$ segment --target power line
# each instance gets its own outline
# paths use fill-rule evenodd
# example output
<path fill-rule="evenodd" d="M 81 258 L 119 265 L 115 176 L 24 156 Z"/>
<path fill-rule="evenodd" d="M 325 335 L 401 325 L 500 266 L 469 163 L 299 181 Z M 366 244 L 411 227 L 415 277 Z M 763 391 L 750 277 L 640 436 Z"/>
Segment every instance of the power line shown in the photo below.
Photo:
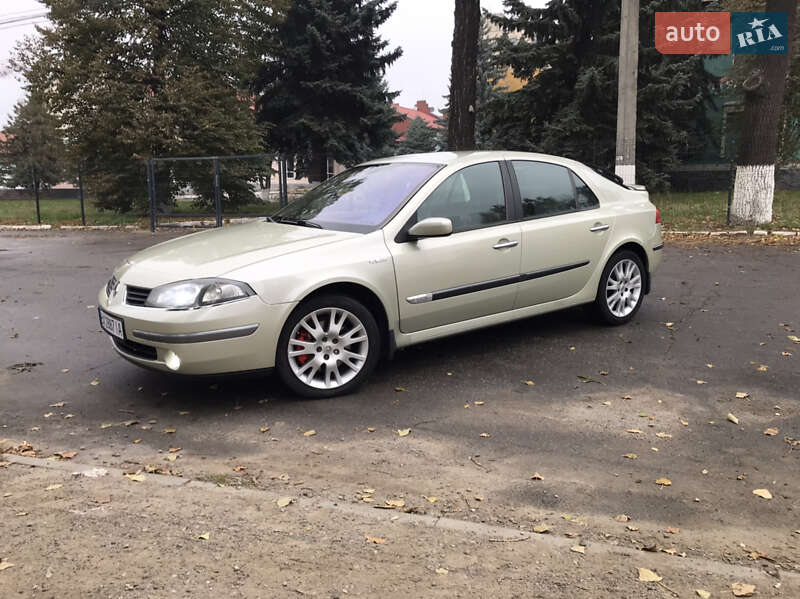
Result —
<path fill-rule="evenodd" d="M 11 29 L 36 25 L 47 22 L 47 19 L 40 19 L 32 21 L 23 23 L 19 23 L 0 26 L 0 31 L 4 30 Z"/>
<path fill-rule="evenodd" d="M 49 11 L 41 11 L 25 16 L 20 16 L 12 17 L 0 18 L 0 26 L 15 23 L 31 20 L 37 19 L 42 17 L 46 17 L 49 15 Z"/>

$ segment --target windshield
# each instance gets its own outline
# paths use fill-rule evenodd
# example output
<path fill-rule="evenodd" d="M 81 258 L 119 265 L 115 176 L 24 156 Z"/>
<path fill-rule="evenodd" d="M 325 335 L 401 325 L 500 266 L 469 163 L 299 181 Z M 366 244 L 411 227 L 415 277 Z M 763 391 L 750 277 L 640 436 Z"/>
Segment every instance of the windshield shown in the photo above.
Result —
<path fill-rule="evenodd" d="M 346 171 L 322 183 L 272 216 L 275 221 L 299 221 L 329 229 L 357 232 L 368 232 L 377 228 L 398 209 L 426 181 L 439 169 L 442 165 L 419 163 L 390 163 L 357 167 Z"/>

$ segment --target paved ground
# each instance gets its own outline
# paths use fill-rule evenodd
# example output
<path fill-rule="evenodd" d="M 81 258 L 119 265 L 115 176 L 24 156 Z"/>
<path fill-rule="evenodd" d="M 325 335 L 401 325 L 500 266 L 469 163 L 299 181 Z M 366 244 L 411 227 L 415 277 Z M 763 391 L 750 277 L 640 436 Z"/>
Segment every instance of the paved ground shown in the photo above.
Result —
<path fill-rule="evenodd" d="M 0 234 L 0 436 L 28 440 L 43 458 L 60 451 L 78 452 L 71 462 L 137 471 L 156 468 L 228 487 L 242 487 L 298 498 L 297 511 L 231 514 L 230 502 L 195 489 L 147 491 L 120 476 L 82 482 L 59 504 L 38 489 L 52 477 L 16 464 L 0 469 L 2 489 L 20 487 L 22 496 L 1 499 L 2 520 L 13 531 L 0 559 L 26 563 L 0 572 L 0 582 L 24 596 L 48 581 L 43 553 L 55 550 L 60 527 L 104 538 L 118 526 L 150 529 L 194 534 L 189 520 L 196 502 L 206 522 L 239 526 L 301 527 L 304 517 L 325 522 L 324 529 L 289 542 L 278 534 L 268 553 L 254 553 L 245 535 L 228 537 L 230 553 L 208 554 L 230 569 L 239 547 L 243 561 L 276 559 L 295 575 L 293 588 L 319 596 L 335 596 L 352 579 L 352 594 L 476 595 L 533 596 L 532 587 L 543 596 L 632 596 L 670 596 L 668 588 L 636 581 L 635 569 L 643 560 L 592 547 L 618 548 L 658 561 L 667 587 L 684 597 L 700 587 L 730 597 L 730 584 L 750 574 L 760 596 L 799 596 L 797 582 L 787 572 L 800 570 L 800 481 L 797 477 L 800 430 L 800 346 L 787 338 L 800 332 L 800 247 L 668 247 L 653 292 L 631 325 L 615 329 L 592 326 L 577 309 L 406 349 L 384 367 L 358 395 L 326 401 L 294 400 L 273 379 L 182 379 L 139 370 L 116 356 L 96 323 L 95 293 L 123 257 L 170 233 Z M 553 540 L 497 543 L 459 533 L 397 528 L 391 545 L 363 548 L 363 536 L 372 534 L 362 510 L 341 518 L 342 508 L 370 508 L 388 501 L 404 501 L 402 511 L 526 531 L 547 524 Z M 76 502 L 87 501 L 88 485 L 118 485 L 128 520 L 76 520 Z M 125 594 L 125 581 L 111 569 L 103 582 L 87 582 L 78 596 L 164 596 L 170 582 L 166 573 L 149 571 L 159 588 L 136 587 Z M 236 587 L 228 569 L 217 587 L 246 596 L 297 596 L 296 591 L 269 586 L 265 572 L 253 579 L 267 586 Z M 190 565 L 196 544 L 163 545 L 147 545 Z M 27 519 L 10 517 L 28 505 L 63 518 Z M 335 572 L 336 564 L 371 565 L 367 573 Z M 584 558 L 554 540 L 588 543 Z M 187 577 L 203 589 L 203 566 Z M 446 547 L 431 560 L 420 547 Z M 47 587 L 69 597 L 64 581 Z M 771 500 L 752 495 L 753 489 L 769 489 Z M 667 551 L 658 555 L 636 551 L 645 546 Z M 62 546 L 73 547 L 80 538 L 70 533 Z M 84 548 L 86 565 L 98 554 Z M 506 578 L 518 584 L 485 586 Z M 29 371 L 9 366 L 35 362 Z M 412 582 L 402 590 L 403 571 Z M 436 577 L 437 566 L 453 571 Z"/>

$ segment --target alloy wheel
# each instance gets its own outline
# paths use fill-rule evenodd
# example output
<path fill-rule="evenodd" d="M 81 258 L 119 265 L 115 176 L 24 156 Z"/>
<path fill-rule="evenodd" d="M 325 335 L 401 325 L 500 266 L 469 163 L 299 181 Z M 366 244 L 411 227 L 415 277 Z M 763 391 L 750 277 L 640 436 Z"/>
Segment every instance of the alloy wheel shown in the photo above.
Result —
<path fill-rule="evenodd" d="M 636 309 L 642 293 L 642 277 L 639 267 L 633 260 L 626 258 L 621 260 L 613 267 L 608 276 L 606 284 L 606 303 L 610 312 L 615 316 L 619 318 L 627 317 Z"/>

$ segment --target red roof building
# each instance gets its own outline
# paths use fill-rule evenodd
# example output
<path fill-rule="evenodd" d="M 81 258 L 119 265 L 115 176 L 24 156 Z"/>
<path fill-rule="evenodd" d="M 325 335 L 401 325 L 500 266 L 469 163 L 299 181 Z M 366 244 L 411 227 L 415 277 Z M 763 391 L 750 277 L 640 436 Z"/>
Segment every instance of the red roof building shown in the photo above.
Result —
<path fill-rule="evenodd" d="M 429 128 L 436 129 L 444 128 L 436 122 L 441 116 L 434 113 L 425 100 L 420 100 L 416 102 L 416 107 L 412 109 L 395 104 L 392 105 L 396 111 L 403 119 L 395 123 L 392 128 L 397 136 L 397 141 L 403 141 L 405 138 L 405 133 L 413 120 L 416 118 L 420 118 L 426 123 Z"/>

